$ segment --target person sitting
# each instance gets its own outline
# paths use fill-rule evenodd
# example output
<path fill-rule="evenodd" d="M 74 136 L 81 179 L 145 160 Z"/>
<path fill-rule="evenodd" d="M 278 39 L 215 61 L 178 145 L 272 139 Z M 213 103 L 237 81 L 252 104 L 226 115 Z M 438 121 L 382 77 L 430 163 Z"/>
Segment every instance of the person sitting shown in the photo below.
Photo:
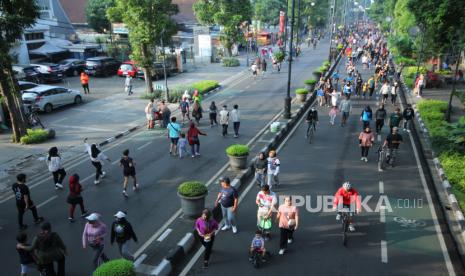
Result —
<path fill-rule="evenodd" d="M 249 260 L 252 261 L 254 252 L 260 253 L 262 257 L 262 261 L 265 261 L 265 256 L 266 252 L 265 245 L 265 241 L 263 237 L 262 236 L 262 232 L 259 230 L 257 230 L 251 244 L 249 251 Z"/>

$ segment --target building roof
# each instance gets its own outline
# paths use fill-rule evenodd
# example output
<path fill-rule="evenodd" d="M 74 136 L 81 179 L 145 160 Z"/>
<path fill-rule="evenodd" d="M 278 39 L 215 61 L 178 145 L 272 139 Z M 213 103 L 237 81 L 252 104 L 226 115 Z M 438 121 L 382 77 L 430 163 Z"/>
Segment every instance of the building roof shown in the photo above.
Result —
<path fill-rule="evenodd" d="M 63 8 L 69 19 L 72 24 L 86 24 L 87 22 L 85 11 L 88 0 L 59 0 Z"/>

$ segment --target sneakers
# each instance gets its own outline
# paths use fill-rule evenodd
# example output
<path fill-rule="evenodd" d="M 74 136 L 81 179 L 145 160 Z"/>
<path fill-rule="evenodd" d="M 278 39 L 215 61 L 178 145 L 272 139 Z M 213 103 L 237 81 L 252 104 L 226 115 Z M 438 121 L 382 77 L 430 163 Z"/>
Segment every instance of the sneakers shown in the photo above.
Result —
<path fill-rule="evenodd" d="M 94 183 L 96 185 L 98 185 L 100 182 L 100 180 L 95 180 Z"/>
<path fill-rule="evenodd" d="M 364 161 L 364 157 L 360 157 L 362 158 L 359 160 Z"/>
<path fill-rule="evenodd" d="M 42 217 L 38 217 L 34 222 L 36 223 L 34 224 L 39 224 L 44 221 L 44 218 Z"/>
<path fill-rule="evenodd" d="M 75 222 L 75 219 L 71 217 L 70 218 L 69 216 L 68 221 L 71 223 Z"/>
<path fill-rule="evenodd" d="M 349 224 L 349 228 L 348 226 L 350 232 L 354 232 L 355 230 L 355 226 L 354 228 L 353 224 Z"/>
<path fill-rule="evenodd" d="M 102 171 L 101 176 L 101 178 L 104 178 L 106 176 L 106 172 L 104 171 Z"/>
<path fill-rule="evenodd" d="M 123 190 L 122 195 L 123 193 L 123 196 L 127 198 L 128 196 L 126 190 Z"/>
<path fill-rule="evenodd" d="M 133 186 L 133 191 L 137 191 L 139 188 L 139 184 L 135 184 L 137 185 Z"/>
<path fill-rule="evenodd" d="M 55 189 L 59 190 L 57 189 L 63 189 L 63 185 L 59 183 L 56 183 L 55 185 Z"/>
<path fill-rule="evenodd" d="M 232 231 L 235 235 L 237 232 L 237 227 L 236 226 L 232 226 Z"/>
<path fill-rule="evenodd" d="M 88 211 L 87 210 L 85 211 L 81 214 L 81 217 L 86 217 L 88 215 Z"/>
<path fill-rule="evenodd" d="M 285 249 L 280 249 L 278 253 L 280 254 L 278 255 L 283 255 L 285 251 Z"/>
<path fill-rule="evenodd" d="M 200 156 L 200 153 L 198 152 L 195 153 L 196 156 Z"/>
<path fill-rule="evenodd" d="M 223 231 L 229 230 L 230 228 L 230 226 L 226 225 L 225 225 L 220 229 Z"/>
<path fill-rule="evenodd" d="M 338 213 L 336 216 L 336 220 L 340 220 L 341 219 L 341 215 Z"/>
<path fill-rule="evenodd" d="M 364 159 L 365 162 L 368 162 L 368 160 L 366 156 Z"/>
<path fill-rule="evenodd" d="M 192 155 L 192 158 L 195 158 L 195 155 Z"/>
<path fill-rule="evenodd" d="M 293 239 L 288 239 L 287 243 L 288 241 L 288 244 L 291 244 L 293 241 Z"/>

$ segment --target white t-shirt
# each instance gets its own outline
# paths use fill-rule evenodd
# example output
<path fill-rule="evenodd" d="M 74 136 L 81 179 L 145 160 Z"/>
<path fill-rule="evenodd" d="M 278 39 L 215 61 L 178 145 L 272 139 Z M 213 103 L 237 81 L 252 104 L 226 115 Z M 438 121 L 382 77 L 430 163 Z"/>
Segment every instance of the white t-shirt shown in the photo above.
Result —
<path fill-rule="evenodd" d="M 262 212 L 268 212 L 270 209 L 271 208 L 276 205 L 277 201 L 277 198 L 275 193 L 270 191 L 268 195 L 266 195 L 263 191 L 259 191 L 255 199 L 259 201 L 259 211 Z"/>
<path fill-rule="evenodd" d="M 231 118 L 233 122 L 239 122 L 240 120 L 240 111 L 236 109 L 233 109 L 231 112 Z"/>

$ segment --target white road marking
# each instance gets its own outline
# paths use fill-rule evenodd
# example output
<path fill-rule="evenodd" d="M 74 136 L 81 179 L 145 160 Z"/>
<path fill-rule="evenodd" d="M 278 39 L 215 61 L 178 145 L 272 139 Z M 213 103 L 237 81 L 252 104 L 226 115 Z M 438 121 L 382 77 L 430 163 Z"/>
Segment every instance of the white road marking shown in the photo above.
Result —
<path fill-rule="evenodd" d="M 421 165 L 419 156 L 418 151 L 414 142 L 412 136 L 409 135 L 410 140 L 414 153 L 421 180 L 422 185 L 427 198 L 428 204 L 430 211 L 434 224 L 436 232 L 444 258 L 448 272 L 450 276 L 455 276 L 456 274 L 446 247 L 444 237 L 442 236 L 440 227 L 438 222 L 438 218 L 435 209 L 432 207 L 433 205 L 432 197 L 427 185 L 426 180 L 423 169 Z M 402 102 L 400 104 L 402 109 L 404 109 Z"/>
<path fill-rule="evenodd" d="M 112 164 L 115 165 L 120 162 L 120 159 L 118 159 L 114 161 L 113 160 Z"/>
<path fill-rule="evenodd" d="M 158 242 L 162 242 L 172 231 L 172 230 L 173 229 L 169 228 L 164 231 L 166 232 L 162 232 L 164 233 L 157 239 Z"/>
<path fill-rule="evenodd" d="M 59 196 L 55 195 L 53 196 L 47 200 L 37 205 L 36 208 L 39 208 L 45 205 L 58 197 Z"/>
<path fill-rule="evenodd" d="M 56 120 L 52 122 L 49 123 L 51 124 L 55 124 L 61 122 L 62 122 L 68 119 L 67 117 L 63 117 L 63 118 Z"/>
<path fill-rule="evenodd" d="M 69 128 L 85 130 L 96 131 L 100 131 L 109 132 L 113 131 L 112 129 L 96 128 L 92 127 L 74 126 L 68 125 L 64 125 L 54 124 L 55 127 Z"/>
<path fill-rule="evenodd" d="M 384 194 L 384 182 L 383 181 L 379 181 L 379 192 L 380 194 Z"/>
<path fill-rule="evenodd" d="M 387 242 L 384 240 L 381 240 L 381 259 L 382 263 L 388 263 L 387 245 Z"/>
<path fill-rule="evenodd" d="M 137 150 L 140 150 L 148 146 L 153 142 L 151 141 L 150 141 L 145 144 L 137 148 Z"/>
<path fill-rule="evenodd" d="M 380 206 L 380 221 L 381 223 L 385 223 L 386 221 L 386 214 L 385 216 L 386 210 L 386 206 Z"/>

